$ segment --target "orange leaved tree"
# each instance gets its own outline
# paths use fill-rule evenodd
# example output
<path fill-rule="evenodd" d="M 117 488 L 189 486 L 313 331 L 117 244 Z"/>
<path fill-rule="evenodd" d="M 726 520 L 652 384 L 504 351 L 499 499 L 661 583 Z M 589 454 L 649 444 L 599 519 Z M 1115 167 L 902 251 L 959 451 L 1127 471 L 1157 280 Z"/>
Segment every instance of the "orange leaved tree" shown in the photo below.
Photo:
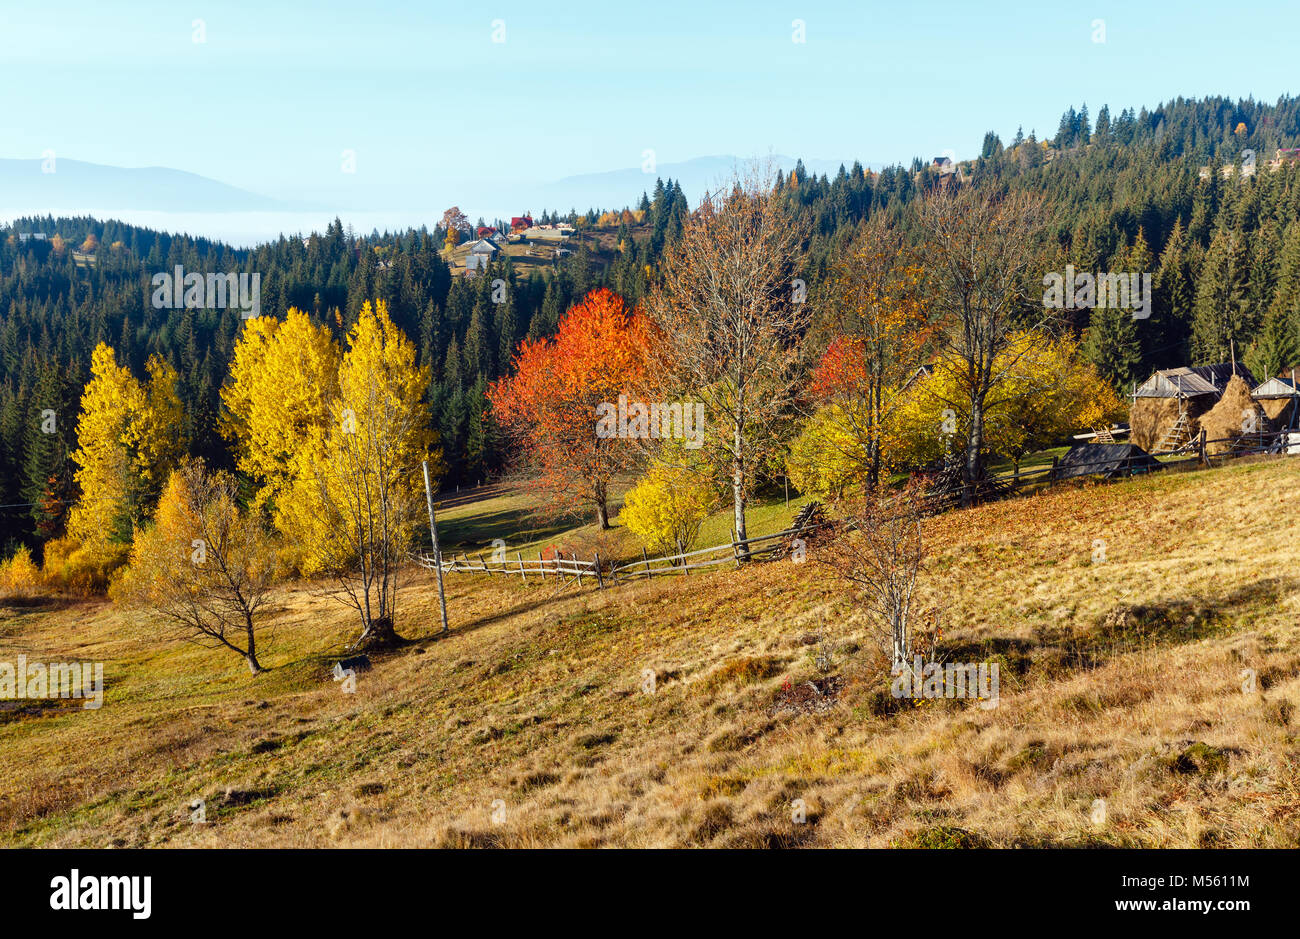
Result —
<path fill-rule="evenodd" d="M 522 342 L 513 361 L 513 373 L 490 385 L 488 399 L 503 430 L 520 444 L 520 458 L 536 473 L 537 486 L 549 496 L 555 507 L 567 510 L 592 509 L 601 528 L 608 528 L 608 488 L 613 475 L 629 466 L 637 451 L 628 440 L 597 433 L 597 409 L 601 404 L 617 407 L 620 395 L 636 395 L 644 375 L 651 327 L 638 310 L 627 307 L 621 297 L 605 288 L 591 292 L 561 318 L 554 338 Z"/>

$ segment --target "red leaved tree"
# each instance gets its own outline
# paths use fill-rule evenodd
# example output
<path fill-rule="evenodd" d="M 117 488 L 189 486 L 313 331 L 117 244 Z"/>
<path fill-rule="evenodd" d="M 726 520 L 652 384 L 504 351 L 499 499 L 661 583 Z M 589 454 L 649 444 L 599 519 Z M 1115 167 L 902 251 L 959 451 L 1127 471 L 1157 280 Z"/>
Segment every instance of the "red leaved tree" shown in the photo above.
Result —
<path fill-rule="evenodd" d="M 520 444 L 520 458 L 536 473 L 537 486 L 551 498 L 553 506 L 567 510 L 593 510 L 601 528 L 608 528 L 608 490 L 612 477 L 629 466 L 637 453 L 629 440 L 597 435 L 597 405 L 617 405 L 620 394 L 636 396 L 644 377 L 650 330 L 649 322 L 639 311 L 627 307 L 621 297 L 605 288 L 591 292 L 561 318 L 554 338 L 522 342 L 513 361 L 513 374 L 491 384 L 487 395 L 501 428 Z"/>

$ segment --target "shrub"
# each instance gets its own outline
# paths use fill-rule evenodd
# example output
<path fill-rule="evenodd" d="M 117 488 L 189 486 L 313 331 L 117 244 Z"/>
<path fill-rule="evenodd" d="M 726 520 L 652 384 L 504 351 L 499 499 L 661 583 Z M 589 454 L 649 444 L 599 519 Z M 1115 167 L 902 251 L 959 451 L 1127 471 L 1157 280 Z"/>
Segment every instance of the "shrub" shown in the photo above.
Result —
<path fill-rule="evenodd" d="M 118 543 L 84 544 L 71 537 L 66 536 L 46 543 L 44 551 L 44 561 L 41 578 L 47 587 L 63 589 L 85 596 L 107 591 L 115 573 L 125 565 L 131 546 Z"/>
<path fill-rule="evenodd" d="M 0 597 L 26 597 L 35 594 L 41 586 L 41 581 L 39 569 L 32 559 L 30 549 L 23 545 L 18 547 L 12 556 L 0 564 Z"/>
<path fill-rule="evenodd" d="M 934 850 L 939 849 L 970 849 L 988 847 L 987 839 L 977 833 L 954 826 L 940 825 L 914 832 L 904 838 L 901 843 L 895 843 L 896 847 Z"/>
<path fill-rule="evenodd" d="M 842 496 L 847 489 L 864 486 L 871 470 L 871 454 L 855 435 L 860 424 L 851 411 L 839 405 L 832 405 L 820 409 L 809 418 L 798 437 L 793 441 L 785 462 L 786 474 L 799 492 L 822 500 Z"/>
<path fill-rule="evenodd" d="M 676 552 L 679 543 L 688 551 L 695 544 L 702 523 L 716 502 L 716 495 L 708 479 L 692 468 L 674 463 L 661 463 L 653 466 L 627 495 L 619 517 L 623 524 L 651 550 L 667 553 Z"/>

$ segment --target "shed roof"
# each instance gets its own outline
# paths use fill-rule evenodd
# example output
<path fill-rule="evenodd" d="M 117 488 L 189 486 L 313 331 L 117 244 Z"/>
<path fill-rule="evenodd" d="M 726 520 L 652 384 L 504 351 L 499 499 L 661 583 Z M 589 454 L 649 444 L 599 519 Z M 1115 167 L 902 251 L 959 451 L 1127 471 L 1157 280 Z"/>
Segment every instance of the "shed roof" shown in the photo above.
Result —
<path fill-rule="evenodd" d="M 1130 443 L 1081 443 L 1073 445 L 1058 465 L 1058 476 L 1063 479 L 1093 475 L 1108 477 L 1158 470 L 1162 468 L 1162 464 L 1140 447 Z"/>
<path fill-rule="evenodd" d="M 1259 399 L 1270 399 L 1295 397 L 1299 393 L 1289 378 L 1282 378 L 1276 377 L 1263 382 L 1252 391 L 1252 397 Z"/>
<path fill-rule="evenodd" d="M 1251 385 L 1255 385 L 1255 379 L 1243 365 L 1228 363 L 1158 370 L 1136 390 L 1135 397 L 1176 398 L 1189 398 L 1208 395 L 1218 398 L 1235 372 Z"/>

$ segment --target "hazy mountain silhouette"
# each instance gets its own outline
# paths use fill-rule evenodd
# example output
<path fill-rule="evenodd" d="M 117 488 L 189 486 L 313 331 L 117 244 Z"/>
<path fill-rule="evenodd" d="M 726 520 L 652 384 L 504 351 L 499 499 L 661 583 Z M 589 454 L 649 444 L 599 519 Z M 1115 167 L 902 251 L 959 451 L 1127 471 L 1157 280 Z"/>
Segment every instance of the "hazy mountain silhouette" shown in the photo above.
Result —
<path fill-rule="evenodd" d="M 304 207 L 256 194 L 197 174 L 163 167 L 124 168 L 58 157 L 51 173 L 43 172 L 44 160 L 0 159 L 0 207 L 36 213 L 67 211 L 82 212 L 93 209 L 128 209 L 173 212 L 275 211 Z"/>

